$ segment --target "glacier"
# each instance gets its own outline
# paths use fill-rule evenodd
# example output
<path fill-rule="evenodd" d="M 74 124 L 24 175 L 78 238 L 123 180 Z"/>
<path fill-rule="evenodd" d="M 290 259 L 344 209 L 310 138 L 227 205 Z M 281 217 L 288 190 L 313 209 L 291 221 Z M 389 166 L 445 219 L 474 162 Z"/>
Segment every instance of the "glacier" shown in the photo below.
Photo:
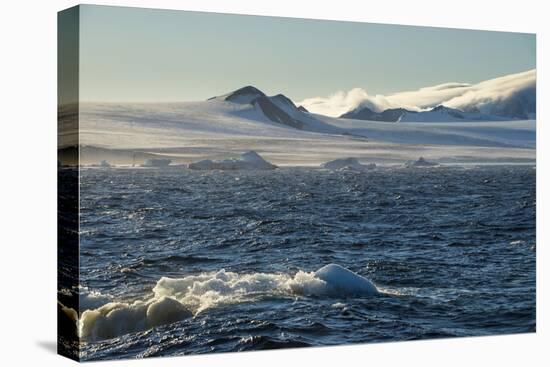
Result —
<path fill-rule="evenodd" d="M 152 160 L 166 159 L 171 167 L 194 164 L 195 169 L 203 169 L 247 151 L 261 152 L 263 160 L 274 166 L 303 166 L 318 167 L 324 163 L 345 157 L 351 157 L 381 165 L 401 165 L 413 156 L 425 156 L 443 163 L 461 164 L 490 163 L 535 163 L 536 120 L 486 121 L 456 122 L 440 121 L 435 117 L 430 120 L 400 123 L 328 117 L 300 109 L 290 98 L 280 94 L 270 97 L 257 89 L 241 89 L 230 94 L 196 102 L 152 103 L 82 103 L 80 107 L 80 129 L 79 136 L 81 159 L 83 165 L 99 165 L 104 159 L 114 166 L 151 166 Z M 245 167 L 251 167 L 249 163 L 226 162 L 222 166 Z M 75 149 L 71 145 L 62 149 Z M 264 165 L 268 170 L 273 167 Z"/>

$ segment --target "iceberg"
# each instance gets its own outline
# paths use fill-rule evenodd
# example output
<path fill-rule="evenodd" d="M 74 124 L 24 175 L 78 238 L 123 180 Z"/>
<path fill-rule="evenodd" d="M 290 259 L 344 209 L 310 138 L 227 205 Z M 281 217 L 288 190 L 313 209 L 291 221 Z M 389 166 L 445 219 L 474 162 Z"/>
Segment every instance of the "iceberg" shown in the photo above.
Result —
<path fill-rule="evenodd" d="M 259 154 L 254 151 L 249 151 L 244 153 L 237 159 L 230 159 L 214 161 L 209 159 L 189 164 L 188 168 L 198 170 L 272 170 L 277 168 L 277 166 L 270 163 L 263 159 Z"/>
<path fill-rule="evenodd" d="M 372 169 L 376 167 L 376 164 L 373 163 L 365 164 L 360 163 L 357 158 L 350 157 L 348 158 L 343 158 L 334 160 L 321 164 L 321 167 L 333 170 L 359 170 L 359 171 L 368 169 Z"/>
<path fill-rule="evenodd" d="M 193 316 L 192 312 L 177 300 L 169 297 L 160 297 L 145 301 L 136 301 L 132 303 L 112 302 L 106 304 L 96 309 L 85 310 L 77 322 L 78 330 L 78 335 L 83 339 L 90 341 L 95 341 L 109 339 L 126 334 L 150 329 L 154 327 L 176 322 Z"/>
<path fill-rule="evenodd" d="M 313 272 L 298 270 L 295 274 L 273 273 L 239 273 L 221 270 L 190 275 L 181 278 L 171 278 L 163 277 L 159 279 L 149 295 L 146 294 L 134 301 L 120 301 L 97 292 L 87 292 L 91 301 L 86 303 L 80 316 L 74 311 L 63 310 L 68 316 L 69 324 L 77 323 L 79 336 L 85 341 L 96 341 L 114 338 L 125 334 L 147 330 L 162 325 L 174 323 L 189 318 L 213 308 L 258 301 L 261 296 L 271 298 L 275 297 L 290 298 L 309 296 L 341 299 L 345 297 L 370 297 L 383 293 L 367 278 L 337 264 L 328 264 Z"/>
<path fill-rule="evenodd" d="M 170 159 L 160 158 L 149 158 L 151 159 L 147 159 L 142 166 L 145 167 L 166 167 L 170 165 L 171 161 Z"/>
<path fill-rule="evenodd" d="M 374 295 L 379 294 L 377 287 L 368 279 L 349 270 L 337 264 L 330 264 L 321 268 L 314 273 L 316 278 L 323 280 L 327 285 L 332 294 L 359 295 Z"/>
<path fill-rule="evenodd" d="M 413 160 L 407 161 L 405 164 L 405 166 L 410 168 L 413 167 L 430 167 L 439 166 L 439 163 L 430 161 L 427 161 L 425 158 L 421 157 L 419 159 L 415 161 Z"/>

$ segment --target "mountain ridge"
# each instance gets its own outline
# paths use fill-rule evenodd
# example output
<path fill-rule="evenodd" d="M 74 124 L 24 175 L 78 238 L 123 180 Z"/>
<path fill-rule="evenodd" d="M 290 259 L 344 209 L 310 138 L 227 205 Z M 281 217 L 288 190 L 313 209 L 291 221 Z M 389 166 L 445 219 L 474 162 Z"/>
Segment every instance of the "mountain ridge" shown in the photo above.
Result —
<path fill-rule="evenodd" d="M 312 115 L 302 106 L 297 107 L 291 99 L 280 93 L 273 96 L 269 96 L 257 88 L 251 85 L 246 86 L 223 95 L 210 98 L 207 101 L 217 100 L 244 105 L 249 105 L 254 108 L 268 120 L 273 123 L 300 130 L 304 130 L 318 132 L 323 132 L 340 133 L 339 129 L 329 125 L 317 119 Z"/>
<path fill-rule="evenodd" d="M 536 68 L 527 71 L 510 74 L 474 83 L 464 83 L 450 82 L 408 90 L 397 91 L 387 95 L 379 94 L 369 94 L 365 89 L 357 87 L 347 91 L 338 91 L 325 97 L 321 96 L 306 98 L 298 103 L 312 112 L 332 117 L 337 117 L 351 113 L 355 110 L 366 107 L 376 113 L 381 113 L 389 109 L 403 108 L 412 111 L 423 112 L 441 105 L 458 110 L 465 113 L 479 114 L 489 116 L 489 120 L 495 118 L 513 120 L 536 119 Z M 380 118 L 379 115 L 372 118 Z"/>
<path fill-rule="evenodd" d="M 422 111 L 414 111 L 403 108 L 391 108 L 377 113 L 368 107 L 358 107 L 340 116 L 340 118 L 374 121 L 389 122 L 453 122 L 492 121 L 501 121 L 507 119 L 499 116 L 484 114 L 478 111 L 474 111 L 470 112 L 441 105 L 439 105 L 428 110 Z"/>

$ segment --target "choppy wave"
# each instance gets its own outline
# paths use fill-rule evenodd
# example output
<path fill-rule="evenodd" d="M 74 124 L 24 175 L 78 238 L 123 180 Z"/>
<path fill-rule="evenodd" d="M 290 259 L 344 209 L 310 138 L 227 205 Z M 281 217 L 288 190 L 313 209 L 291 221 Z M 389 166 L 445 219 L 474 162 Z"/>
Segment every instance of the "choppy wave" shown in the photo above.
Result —
<path fill-rule="evenodd" d="M 82 360 L 87 360 L 225 352 L 306 345 L 314 346 L 464 336 L 505 334 L 536 331 L 536 170 L 521 166 L 480 166 L 467 169 L 448 167 L 437 170 L 378 169 L 367 174 L 302 168 L 260 172 L 183 172 L 179 170 L 89 170 L 81 172 L 81 208 L 80 287 L 59 291 L 58 314 L 67 330 L 80 319 Z M 372 279 L 382 296 L 348 296 L 352 282 L 343 281 L 340 288 L 310 272 L 328 263 L 338 263 Z"/>
<path fill-rule="evenodd" d="M 242 274 L 223 270 L 180 278 L 162 278 L 156 283 L 151 296 L 147 301 L 138 300 L 132 303 L 118 302 L 96 292 L 87 293 L 84 298 L 87 303 L 83 304 L 84 311 L 78 322 L 79 336 L 85 340 L 93 341 L 112 338 L 117 336 L 183 320 L 213 307 L 245 302 L 251 302 L 268 297 L 325 296 L 371 296 L 379 293 L 377 287 L 367 279 L 347 269 L 335 264 L 329 264 L 314 272 L 298 271 L 294 276 L 286 274 L 260 273 Z M 87 306 L 102 301 L 108 301 L 108 303 L 93 309 Z"/>

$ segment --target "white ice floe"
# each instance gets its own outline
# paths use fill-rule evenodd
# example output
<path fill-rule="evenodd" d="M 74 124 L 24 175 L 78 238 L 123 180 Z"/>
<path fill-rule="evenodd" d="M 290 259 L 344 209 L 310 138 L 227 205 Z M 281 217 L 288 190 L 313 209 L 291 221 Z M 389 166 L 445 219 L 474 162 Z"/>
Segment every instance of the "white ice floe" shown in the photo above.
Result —
<path fill-rule="evenodd" d="M 89 289 L 85 287 L 80 287 L 78 293 L 79 299 L 79 303 L 80 311 L 97 308 L 103 305 L 112 301 L 112 298 L 106 295 L 104 295 L 96 291 L 89 291 Z"/>
<path fill-rule="evenodd" d="M 371 281 L 337 264 L 330 264 L 321 268 L 314 273 L 315 277 L 320 279 L 326 282 L 328 293 L 344 295 L 374 295 L 380 293 L 376 287 Z"/>
<path fill-rule="evenodd" d="M 171 161 L 170 159 L 160 158 L 152 158 L 146 160 L 143 165 L 145 167 L 166 167 L 170 165 Z"/>
<path fill-rule="evenodd" d="M 189 164 L 189 169 L 202 170 L 272 170 L 278 167 L 263 159 L 259 154 L 254 151 L 249 151 L 244 153 L 237 159 L 230 159 L 214 161 L 212 160 L 204 160 L 194 163 Z"/>
<path fill-rule="evenodd" d="M 110 302 L 96 309 L 83 311 L 78 323 L 78 330 L 80 337 L 86 340 L 101 340 L 111 338 L 133 332 L 145 330 L 153 327 L 175 322 L 192 316 L 192 314 L 185 306 L 175 299 L 168 297 L 160 297 L 145 301 L 136 301 L 132 303 L 116 302 Z"/>
<path fill-rule="evenodd" d="M 337 309 L 344 309 L 347 305 L 345 303 L 339 302 L 337 302 L 333 304 L 332 303 L 331 307 Z"/>
<path fill-rule="evenodd" d="M 372 163 L 366 164 L 361 164 L 357 158 L 350 157 L 348 158 L 344 158 L 338 159 L 323 163 L 321 167 L 332 170 L 343 170 L 341 169 L 350 170 L 357 170 L 359 171 L 376 168 L 376 164 Z"/>
<path fill-rule="evenodd" d="M 422 157 L 421 157 L 417 160 L 411 160 L 406 162 L 405 165 L 407 167 L 432 167 L 439 166 L 439 163 L 435 162 L 429 161 Z"/>

